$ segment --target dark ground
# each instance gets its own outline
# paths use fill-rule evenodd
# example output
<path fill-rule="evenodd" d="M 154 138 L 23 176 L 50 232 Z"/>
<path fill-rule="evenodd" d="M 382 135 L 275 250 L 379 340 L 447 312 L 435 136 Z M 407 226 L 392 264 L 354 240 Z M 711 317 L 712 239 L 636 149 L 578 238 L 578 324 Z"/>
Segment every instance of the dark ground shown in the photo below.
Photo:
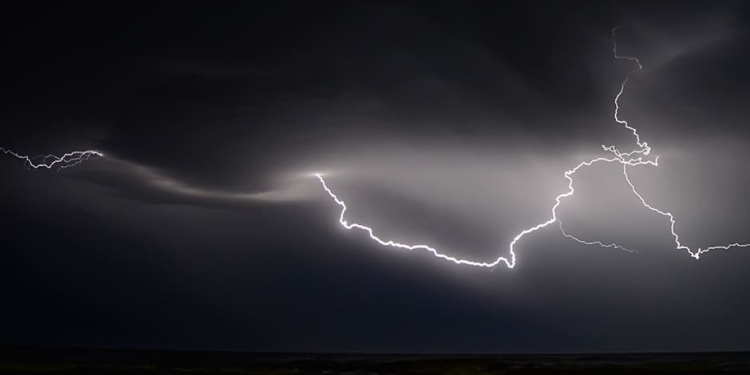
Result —
<path fill-rule="evenodd" d="M 747 373 L 750 369 L 750 352 L 727 353 L 602 354 L 520 355 L 402 355 L 380 354 L 319 354 L 167 351 L 161 350 L 81 349 L 50 349 L 5 347 L 0 353 L 0 373 L 5 374 L 267 374 L 282 375 L 293 374 L 368 375 L 429 374 L 464 375 L 515 374 L 534 374 L 570 372 L 618 374 L 623 373 Z"/>

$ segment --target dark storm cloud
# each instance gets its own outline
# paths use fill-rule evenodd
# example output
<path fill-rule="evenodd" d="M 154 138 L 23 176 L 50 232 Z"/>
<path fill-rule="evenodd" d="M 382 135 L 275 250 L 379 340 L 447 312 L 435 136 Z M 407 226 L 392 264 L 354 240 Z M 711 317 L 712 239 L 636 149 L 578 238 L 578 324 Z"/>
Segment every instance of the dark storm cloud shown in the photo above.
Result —
<path fill-rule="evenodd" d="M 660 168 L 633 168 L 632 177 L 646 198 L 675 213 L 686 244 L 697 246 L 746 240 L 747 169 L 741 161 L 747 158 L 747 6 L 723 2 L 628 2 L 402 3 L 233 4 L 189 7 L 169 3 L 85 10 L 59 4 L 56 9 L 11 9 L 3 25 L 9 66 L 4 75 L 3 146 L 31 153 L 97 148 L 109 156 L 54 175 L 29 171 L 12 161 L 3 164 L 4 234 L 3 290 L 16 303 L 4 321 L 5 341 L 24 343 L 85 344 L 286 350 L 522 351 L 743 349 L 748 347 L 746 265 L 750 252 L 711 252 L 697 262 L 673 247 L 668 220 L 641 207 L 623 179 L 619 166 L 597 166 L 576 175 L 576 195 L 562 204 L 559 213 L 568 231 L 588 240 L 616 241 L 640 251 L 635 254 L 577 245 L 550 227 L 517 244 L 518 268 L 485 270 L 454 266 L 420 252 L 404 252 L 377 246 L 360 233 L 345 231 L 336 222 L 339 211 L 310 173 L 323 172 L 332 187 L 349 205 L 348 218 L 372 224 L 385 237 L 432 244 L 449 254 L 485 261 L 507 254 L 509 240 L 520 231 L 548 218 L 555 196 L 566 189 L 564 170 L 602 153 L 600 143 L 632 148 L 632 135 L 612 121 L 613 97 L 630 64 L 612 59 L 610 28 L 626 20 L 619 39 L 622 52 L 642 57 L 646 70 L 634 75 L 622 100 L 622 115 L 637 126 L 661 158 Z"/>

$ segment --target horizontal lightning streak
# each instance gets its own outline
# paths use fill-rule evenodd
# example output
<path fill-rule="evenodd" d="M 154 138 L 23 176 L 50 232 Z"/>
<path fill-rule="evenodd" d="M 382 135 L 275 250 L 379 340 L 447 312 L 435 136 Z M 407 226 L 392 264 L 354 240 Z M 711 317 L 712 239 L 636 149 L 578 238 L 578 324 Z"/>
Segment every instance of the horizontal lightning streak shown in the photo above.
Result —
<path fill-rule="evenodd" d="M 591 241 L 583 240 L 567 233 L 562 226 L 562 222 L 558 221 L 559 227 L 562 234 L 566 237 L 585 245 L 597 245 L 604 248 L 614 248 L 622 250 L 629 252 L 637 252 L 636 250 L 627 248 L 623 246 L 613 243 L 606 244 L 600 241 Z"/>
<path fill-rule="evenodd" d="M 463 259 L 441 253 L 437 249 L 425 244 L 405 244 L 391 240 L 384 240 L 374 234 L 374 230 L 368 226 L 356 223 L 349 223 L 345 218 L 347 207 L 344 201 L 337 196 L 328 186 L 321 174 L 315 174 L 329 196 L 341 207 L 339 218 L 339 223 L 348 230 L 357 229 L 367 232 L 370 238 L 383 246 L 412 250 L 425 250 L 431 253 L 436 257 L 450 261 L 454 263 L 480 267 L 494 267 L 502 262 L 509 268 L 514 268 L 516 262 L 515 245 L 526 235 L 544 228 L 557 221 L 561 232 L 565 237 L 586 245 L 596 245 L 606 248 L 614 248 L 632 252 L 635 251 L 615 243 L 607 244 L 597 240 L 593 241 L 583 240 L 567 233 L 563 228 L 562 223 L 557 216 L 557 210 L 563 199 L 571 196 L 575 193 L 572 176 L 580 169 L 598 163 L 620 163 L 623 168 L 623 174 L 632 191 L 640 201 L 644 207 L 663 216 L 668 217 L 671 223 L 670 230 L 678 249 L 688 251 L 692 257 L 698 259 L 701 254 L 714 249 L 728 249 L 734 247 L 750 247 L 750 244 L 733 243 L 728 245 L 699 248 L 694 253 L 689 247 L 682 245 L 674 228 L 676 223 L 672 213 L 658 209 L 649 204 L 636 189 L 627 172 L 627 166 L 639 166 L 643 165 L 658 166 L 658 156 L 652 160 L 642 160 L 651 153 L 651 148 L 648 143 L 642 140 L 636 128 L 629 125 L 627 121 L 619 118 L 619 101 L 632 74 L 643 69 L 641 62 L 635 57 L 618 55 L 616 35 L 621 26 L 616 26 L 611 32 L 613 39 L 613 51 L 615 59 L 635 62 L 637 66 L 626 75 L 614 100 L 614 120 L 633 133 L 638 149 L 625 153 L 621 152 L 614 146 L 601 145 L 602 149 L 612 153 L 615 157 L 607 158 L 601 157 L 582 162 L 572 169 L 565 172 L 564 176 L 568 181 L 568 191 L 560 194 L 556 198 L 551 210 L 551 218 L 522 231 L 513 238 L 509 245 L 509 257 L 501 256 L 491 262 L 482 262 Z"/>
<path fill-rule="evenodd" d="M 59 170 L 75 166 L 88 159 L 92 156 L 99 156 L 103 158 L 104 154 L 100 152 L 92 150 L 80 151 L 74 151 L 61 156 L 57 156 L 50 154 L 33 157 L 22 155 L 10 150 L 0 147 L 0 151 L 7 155 L 10 155 L 19 159 L 23 160 L 25 165 L 29 166 L 34 169 L 44 168 L 51 169 L 56 166 Z M 38 160 L 42 160 L 37 163 L 33 160 Z"/>

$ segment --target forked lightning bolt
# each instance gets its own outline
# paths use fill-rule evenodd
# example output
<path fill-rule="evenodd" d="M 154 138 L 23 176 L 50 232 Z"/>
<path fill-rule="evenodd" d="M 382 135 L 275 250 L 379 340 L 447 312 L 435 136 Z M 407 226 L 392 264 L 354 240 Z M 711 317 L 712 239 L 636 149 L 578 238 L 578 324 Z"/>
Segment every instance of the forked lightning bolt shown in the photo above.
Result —
<path fill-rule="evenodd" d="M 621 26 L 612 29 L 614 59 L 625 60 L 635 63 L 636 67 L 626 74 L 614 99 L 614 121 L 623 126 L 633 134 L 637 147 L 629 152 L 622 152 L 615 147 L 602 145 L 602 149 L 611 153 L 612 157 L 601 157 L 582 162 L 573 168 L 564 172 L 564 176 L 568 181 L 568 190 L 556 196 L 549 219 L 523 230 L 514 237 L 508 246 L 509 256 L 501 256 L 490 262 L 473 261 L 447 255 L 426 244 L 406 244 L 391 240 L 384 240 L 377 236 L 372 228 L 362 224 L 350 223 L 345 219 L 347 205 L 328 186 L 322 175 L 315 174 L 324 189 L 340 208 L 339 222 L 346 229 L 356 229 L 366 232 L 370 238 L 381 245 L 410 250 L 426 250 L 436 257 L 456 263 L 480 267 L 493 267 L 501 263 L 512 269 L 516 263 L 515 245 L 526 235 L 537 231 L 557 222 L 559 229 L 564 236 L 582 244 L 634 251 L 614 243 L 609 244 L 596 240 L 584 240 L 567 233 L 557 215 L 557 209 L 565 198 L 571 197 L 575 193 L 573 175 L 579 170 L 597 163 L 618 163 L 622 165 L 622 172 L 626 182 L 644 207 L 669 219 L 670 223 L 670 231 L 677 249 L 687 251 L 694 259 L 699 259 L 700 255 L 714 249 L 729 249 L 735 247 L 750 247 L 750 244 L 735 243 L 699 248 L 694 251 L 681 243 L 675 229 L 676 222 L 673 214 L 662 210 L 648 203 L 638 191 L 628 175 L 628 167 L 645 165 L 658 166 L 658 156 L 651 160 L 645 158 L 651 154 L 651 148 L 646 141 L 642 141 L 637 129 L 624 120 L 619 118 L 619 101 L 632 74 L 644 68 L 638 58 L 618 54 L 616 35 Z M 34 169 L 42 168 L 59 170 L 75 166 L 93 156 L 105 156 L 100 152 L 92 150 L 75 151 L 59 156 L 49 154 L 32 157 L 20 154 L 8 149 L 0 147 L 3 153 L 24 161 L 25 165 Z"/>
<path fill-rule="evenodd" d="M 61 156 L 57 156 L 49 154 L 32 157 L 19 154 L 11 150 L 0 147 L 0 151 L 7 155 L 23 160 L 24 164 L 34 169 L 46 168 L 47 169 L 57 168 L 57 171 L 77 165 L 84 161 L 88 160 L 92 156 L 96 156 L 103 157 L 103 153 L 94 150 L 78 151 L 69 152 Z"/>
<path fill-rule="evenodd" d="M 406 244 L 391 240 L 384 240 L 377 236 L 371 227 L 361 224 L 348 222 L 345 217 L 347 209 L 346 203 L 335 194 L 329 187 L 321 174 L 315 174 L 325 191 L 341 209 L 339 217 L 339 223 L 348 230 L 355 229 L 366 232 L 370 238 L 381 245 L 409 250 L 425 250 L 431 253 L 436 257 L 450 261 L 454 263 L 480 267 L 493 267 L 503 262 L 508 268 L 513 268 L 516 263 L 515 245 L 526 235 L 535 232 L 556 222 L 563 235 L 582 244 L 633 251 L 615 243 L 607 244 L 600 241 L 593 241 L 583 240 L 567 233 L 563 228 L 562 223 L 557 216 L 557 209 L 563 200 L 573 195 L 575 191 L 573 185 L 573 175 L 582 168 L 588 167 L 596 163 L 620 163 L 623 168 L 623 174 L 627 183 L 634 194 L 645 208 L 666 217 L 670 220 L 670 230 L 678 250 L 686 250 L 694 259 L 699 259 L 701 254 L 715 249 L 728 249 L 734 247 L 750 247 L 750 244 L 744 244 L 734 243 L 726 245 L 698 248 L 695 252 L 680 243 L 679 236 L 675 231 L 676 222 L 673 215 L 669 212 L 661 210 L 649 204 L 638 191 L 628 175 L 628 167 L 644 165 L 658 166 L 658 156 L 652 160 L 644 159 L 651 153 L 651 149 L 647 142 L 641 140 L 636 128 L 629 125 L 627 121 L 619 118 L 619 101 L 632 74 L 643 69 L 641 62 L 637 57 L 618 55 L 616 33 L 622 26 L 617 26 L 611 30 L 613 41 L 614 59 L 634 62 L 636 67 L 627 73 L 614 100 L 614 121 L 622 125 L 634 135 L 637 148 L 629 152 L 623 153 L 613 146 L 601 145 L 602 149 L 613 154 L 613 157 L 601 157 L 582 162 L 573 168 L 564 172 L 564 176 L 568 181 L 568 190 L 555 198 L 555 202 L 551 209 L 551 217 L 547 220 L 523 230 L 513 238 L 509 245 L 509 257 L 501 256 L 490 262 L 485 262 L 463 259 L 445 254 L 426 244 Z"/>

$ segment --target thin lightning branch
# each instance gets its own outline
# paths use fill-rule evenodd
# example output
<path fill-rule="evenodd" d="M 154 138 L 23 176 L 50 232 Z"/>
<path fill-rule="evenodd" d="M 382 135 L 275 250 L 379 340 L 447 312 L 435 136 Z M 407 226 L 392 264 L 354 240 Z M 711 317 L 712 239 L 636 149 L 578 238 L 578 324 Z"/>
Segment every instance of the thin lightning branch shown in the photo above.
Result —
<path fill-rule="evenodd" d="M 616 244 L 617 243 L 606 244 L 600 241 L 589 241 L 580 239 L 574 236 L 569 234 L 563 229 L 562 222 L 558 220 L 560 230 L 564 236 L 585 245 L 597 245 L 604 248 L 614 248 L 622 250 L 629 252 L 638 252 L 634 249 L 630 249 L 620 245 Z"/>
<path fill-rule="evenodd" d="M 526 235 L 542 229 L 557 221 L 559 228 L 564 236 L 584 245 L 596 245 L 606 248 L 614 248 L 632 252 L 635 251 L 614 243 L 608 244 L 598 241 L 589 241 L 580 239 L 566 232 L 557 216 L 557 209 L 561 204 L 562 200 L 574 194 L 573 180 L 572 176 L 581 168 L 588 167 L 596 163 L 620 163 L 623 168 L 623 174 L 628 185 L 644 207 L 663 216 L 668 217 L 670 221 L 670 230 L 678 250 L 687 250 L 690 255 L 696 259 L 703 253 L 716 249 L 728 249 L 734 247 L 750 247 L 750 244 L 733 243 L 728 245 L 699 248 L 694 253 L 689 247 L 682 245 L 674 228 L 676 223 L 672 213 L 658 209 L 649 204 L 637 190 L 630 179 L 627 170 L 628 166 L 638 166 L 647 165 L 658 167 L 658 156 L 651 160 L 642 159 L 651 153 L 651 148 L 646 141 L 642 141 L 637 129 L 619 117 L 619 101 L 632 74 L 642 70 L 643 66 L 638 58 L 634 57 L 618 55 L 616 33 L 623 25 L 614 27 L 611 31 L 613 42 L 614 59 L 635 62 L 637 67 L 629 72 L 621 84 L 619 90 L 614 99 L 614 121 L 622 125 L 634 135 L 636 144 L 638 148 L 626 153 L 621 152 L 614 146 L 601 145 L 602 149 L 612 153 L 615 157 L 607 158 L 601 157 L 580 163 L 575 167 L 565 172 L 564 176 L 568 181 L 568 191 L 560 194 L 556 198 L 551 210 L 551 218 L 522 231 L 513 238 L 509 245 L 509 257 L 501 256 L 491 262 L 482 262 L 463 259 L 441 253 L 437 249 L 425 244 L 405 244 L 390 240 L 384 240 L 374 234 L 374 230 L 366 225 L 348 222 L 344 217 L 348 206 L 328 186 L 321 174 L 315 174 L 329 196 L 341 207 L 339 218 L 339 223 L 348 230 L 357 229 L 368 233 L 370 238 L 383 246 L 412 250 L 425 250 L 431 253 L 436 257 L 450 261 L 454 263 L 480 267 L 494 267 L 502 262 L 509 268 L 514 268 L 516 262 L 515 245 Z"/>
<path fill-rule="evenodd" d="M 104 154 L 100 152 L 92 150 L 80 151 L 75 151 L 59 156 L 49 154 L 36 157 L 31 157 L 19 154 L 11 150 L 0 147 L 0 149 L 4 154 L 13 156 L 24 161 L 24 164 L 34 169 L 44 168 L 49 169 L 56 167 L 58 171 L 62 169 L 69 168 L 77 165 L 84 161 L 88 160 L 92 156 L 104 157 Z M 41 158 L 41 162 L 35 163 L 34 160 Z"/>
<path fill-rule="evenodd" d="M 606 146 L 602 145 L 603 149 L 611 152 L 620 157 L 630 157 L 634 154 L 642 154 L 645 156 L 650 153 L 651 149 L 646 142 L 641 142 L 640 136 L 635 128 L 630 126 L 628 122 L 619 118 L 619 100 L 623 93 L 626 85 L 628 82 L 632 74 L 643 69 L 643 67 L 639 59 L 634 57 L 624 56 L 619 55 L 617 51 L 617 44 L 616 33 L 623 25 L 614 27 L 611 32 L 613 40 L 613 53 L 615 59 L 631 61 L 636 63 L 637 67 L 628 73 L 620 86 L 620 90 L 615 97 L 614 102 L 615 106 L 614 115 L 614 120 L 632 132 L 636 140 L 636 144 L 641 148 L 628 153 L 621 153 L 613 146 Z"/>

